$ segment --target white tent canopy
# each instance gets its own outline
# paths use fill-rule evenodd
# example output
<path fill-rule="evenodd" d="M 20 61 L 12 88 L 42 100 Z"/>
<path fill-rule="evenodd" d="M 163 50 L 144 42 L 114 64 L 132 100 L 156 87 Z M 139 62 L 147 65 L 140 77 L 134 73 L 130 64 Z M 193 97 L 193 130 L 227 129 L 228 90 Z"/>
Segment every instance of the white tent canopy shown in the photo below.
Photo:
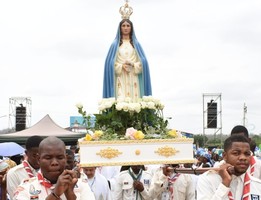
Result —
<path fill-rule="evenodd" d="M 19 143 L 20 144 L 24 144 L 28 137 L 30 137 L 36 135 L 43 136 L 41 137 L 55 136 L 61 139 L 67 144 L 77 144 L 77 142 L 78 138 L 82 137 L 86 134 L 81 133 L 77 133 L 70 131 L 66 130 L 55 123 L 47 113 L 47 115 L 34 125 L 31 127 L 27 129 L 13 133 L 8 134 L 0 135 L 0 142 L 10 142 L 10 141 Z"/>

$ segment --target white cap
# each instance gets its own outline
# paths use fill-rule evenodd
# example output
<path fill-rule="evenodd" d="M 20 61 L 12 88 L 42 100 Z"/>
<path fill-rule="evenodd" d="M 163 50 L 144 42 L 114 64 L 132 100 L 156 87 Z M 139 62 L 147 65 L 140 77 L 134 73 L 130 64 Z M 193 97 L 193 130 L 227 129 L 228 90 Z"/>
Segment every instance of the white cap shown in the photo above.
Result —
<path fill-rule="evenodd" d="M 1 172 L 8 168 L 9 166 L 6 162 L 0 159 L 0 172 Z"/>

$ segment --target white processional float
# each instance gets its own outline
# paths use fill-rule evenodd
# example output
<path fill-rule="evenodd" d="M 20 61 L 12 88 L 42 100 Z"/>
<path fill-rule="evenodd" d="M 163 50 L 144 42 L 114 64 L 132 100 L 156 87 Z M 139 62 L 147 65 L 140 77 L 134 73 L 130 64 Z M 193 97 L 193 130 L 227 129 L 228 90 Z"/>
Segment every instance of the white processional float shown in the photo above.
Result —
<path fill-rule="evenodd" d="M 80 138 L 78 142 L 80 149 L 80 164 L 82 167 L 101 166 L 121 166 L 136 165 L 165 164 L 194 163 L 193 152 L 193 139 L 184 137 L 180 132 L 173 129 L 168 129 L 168 121 L 163 118 L 163 106 L 160 101 L 149 95 L 141 95 L 141 98 L 120 98 L 116 94 L 117 98 L 108 98 L 104 94 L 105 98 L 99 103 L 99 114 L 95 115 L 96 119 L 95 126 L 90 126 L 90 115 L 86 114 L 81 104 L 77 104 L 78 112 L 84 117 L 87 130 L 86 138 Z M 126 0 L 126 4 L 119 9 L 123 19 L 129 18 L 133 11 Z M 129 74 L 132 69 L 140 65 L 129 61 L 122 64 L 128 67 L 124 70 Z M 135 46 L 136 36 L 132 40 L 134 48 L 140 48 L 139 46 Z M 145 73 L 144 65 L 141 60 L 143 69 L 141 73 Z M 141 84 L 134 83 L 134 87 Z M 117 86 L 122 87 L 118 81 Z M 141 57 L 137 51 L 138 57 Z M 118 60 L 114 58 L 112 60 Z M 111 87 L 117 87 L 115 85 Z"/>
<path fill-rule="evenodd" d="M 135 140 L 131 140 L 99 141 L 79 141 L 80 149 L 80 162 L 82 167 L 97 166 L 119 166 L 140 165 L 163 164 L 190 163 L 194 163 L 193 154 L 193 139 L 183 138 L 179 138 L 175 139 L 151 139 Z"/>
<path fill-rule="evenodd" d="M 104 100 L 100 103 L 100 107 L 102 110 L 101 114 L 96 115 L 96 125 L 92 128 L 88 125 L 86 137 L 78 139 L 78 143 L 80 148 L 80 164 L 82 167 L 99 166 L 121 166 L 134 165 L 165 164 L 192 163 L 194 162 L 193 153 L 193 138 L 187 138 L 181 132 L 174 129 L 167 129 L 168 123 L 161 115 L 164 106 L 159 101 L 154 99 L 151 97 L 143 97 L 139 103 L 134 103 L 138 108 L 135 109 L 140 111 L 138 112 L 133 111 L 134 106 L 133 103 L 120 102 L 112 98 Z M 154 126 L 147 125 L 139 130 L 134 128 L 143 118 L 150 118 L 151 122 Z M 126 129 L 125 128 L 119 129 L 115 132 L 113 124 L 121 124 L 128 121 L 129 126 L 134 126 Z M 85 119 L 87 123 L 90 118 L 83 109 L 83 105 L 79 104 L 77 106 L 79 113 L 81 113 Z M 125 110 L 120 109 L 122 103 L 125 105 Z M 155 107 L 146 107 L 151 104 Z M 142 104 L 144 108 L 140 108 Z M 120 122 L 116 120 L 120 118 Z"/>

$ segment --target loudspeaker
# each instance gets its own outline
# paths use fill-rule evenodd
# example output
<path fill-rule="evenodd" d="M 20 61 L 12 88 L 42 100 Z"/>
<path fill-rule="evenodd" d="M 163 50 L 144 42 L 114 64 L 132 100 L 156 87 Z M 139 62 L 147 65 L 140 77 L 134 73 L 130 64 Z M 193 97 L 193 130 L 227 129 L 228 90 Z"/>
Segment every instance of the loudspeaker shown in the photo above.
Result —
<path fill-rule="evenodd" d="M 15 123 L 16 127 L 16 131 L 20 131 L 25 129 L 26 127 L 26 107 L 16 107 L 16 119 Z"/>
<path fill-rule="evenodd" d="M 212 101 L 209 103 L 207 103 L 207 128 L 217 128 L 217 103 L 216 103 Z"/>

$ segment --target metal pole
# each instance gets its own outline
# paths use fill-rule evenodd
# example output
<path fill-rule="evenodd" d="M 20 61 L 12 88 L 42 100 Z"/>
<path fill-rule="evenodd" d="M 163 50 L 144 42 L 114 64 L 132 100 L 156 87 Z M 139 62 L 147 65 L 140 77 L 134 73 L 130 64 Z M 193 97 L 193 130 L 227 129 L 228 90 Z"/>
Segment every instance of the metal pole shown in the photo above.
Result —
<path fill-rule="evenodd" d="M 247 107 L 245 103 L 244 102 L 243 111 L 243 126 L 246 126 L 246 119 Z"/>

